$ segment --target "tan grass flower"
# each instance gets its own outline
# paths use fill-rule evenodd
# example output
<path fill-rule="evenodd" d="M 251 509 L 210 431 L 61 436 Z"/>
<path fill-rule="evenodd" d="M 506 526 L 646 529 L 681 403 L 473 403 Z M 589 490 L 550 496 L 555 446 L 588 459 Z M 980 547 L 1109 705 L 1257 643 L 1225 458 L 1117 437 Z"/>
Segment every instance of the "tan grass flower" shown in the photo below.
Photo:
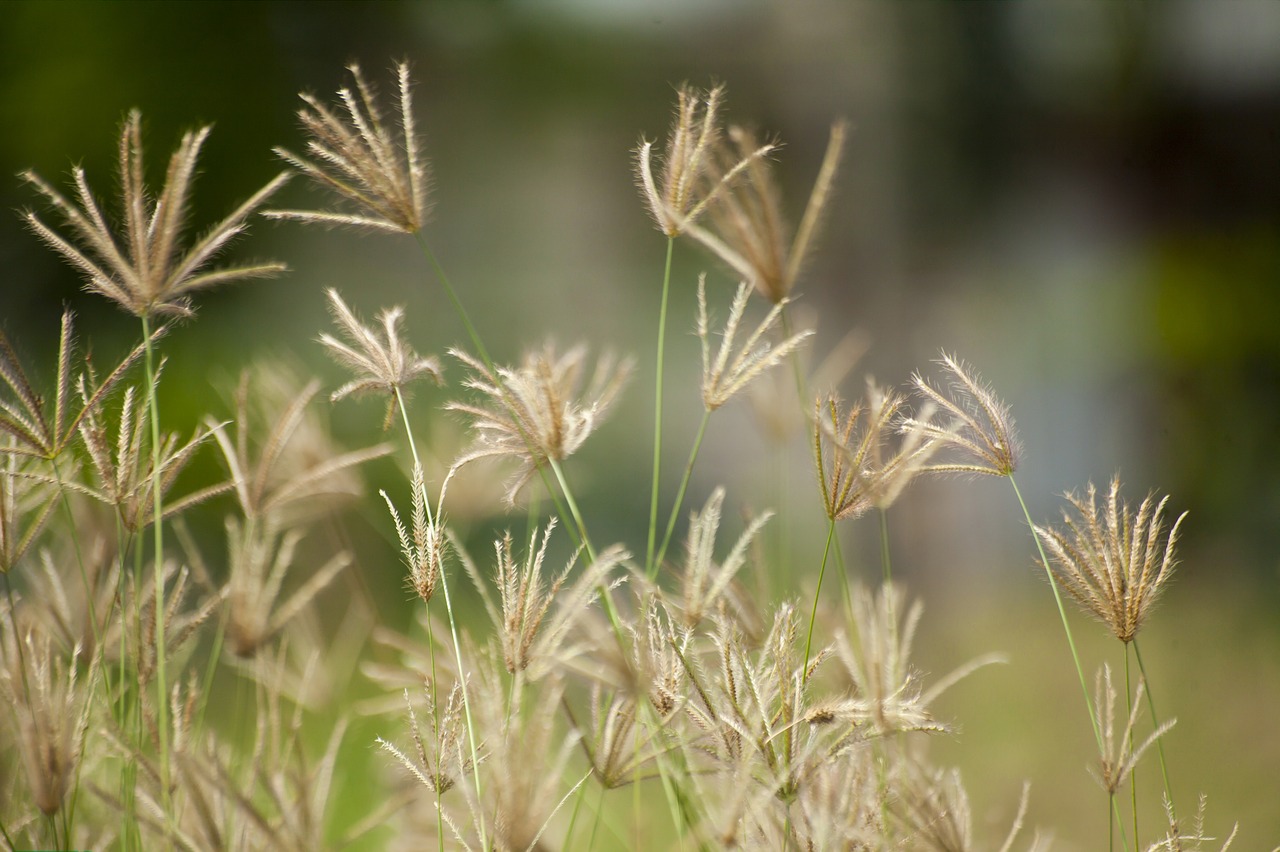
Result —
<path fill-rule="evenodd" d="M 308 93 L 299 94 L 306 106 L 297 113 L 308 138 L 305 156 L 277 147 L 276 154 L 304 175 L 350 204 L 351 211 L 269 210 L 264 216 L 330 225 L 347 225 L 410 234 L 420 231 L 427 218 L 428 165 L 422 156 L 413 116 L 408 63 L 397 64 L 399 134 L 390 131 L 375 92 L 356 64 L 348 66 L 356 87 L 338 89 L 342 111 L 333 110 Z"/>
<path fill-rule="evenodd" d="M 663 744 L 662 728 L 638 723 L 636 699 L 631 695 L 615 694 L 605 707 L 600 684 L 594 684 L 590 698 L 590 726 L 579 724 L 569 700 L 562 703 L 571 726 L 577 733 L 582 748 L 596 778 L 605 789 L 615 789 L 652 777 L 657 773 L 645 769 L 673 747 Z"/>
<path fill-rule="evenodd" d="M 708 412 L 721 407 L 755 378 L 775 366 L 794 351 L 806 339 L 814 333 L 810 330 L 804 330 L 775 344 L 767 339 L 767 335 L 781 317 L 782 304 L 775 304 L 763 320 L 741 345 L 736 353 L 732 352 L 740 323 L 750 294 L 750 286 L 745 283 L 740 284 L 723 331 L 721 344 L 713 361 L 711 354 L 710 330 L 705 291 L 705 275 L 699 277 L 698 294 L 699 308 L 697 332 L 701 341 L 702 361 L 702 399 Z"/>
<path fill-rule="evenodd" d="M 958 770 L 933 769 L 913 762 L 903 762 L 897 782 L 898 795 L 891 800 L 891 811 L 906 832 L 910 841 L 905 847 L 933 852 L 969 852 L 982 847 L 974 842 L 971 806 Z M 1009 852 L 1022 827 L 1027 808 L 1029 787 L 1024 785 L 1018 811 L 999 852 Z M 1031 851 L 1046 848 L 1037 836 L 1032 842 Z"/>
<path fill-rule="evenodd" d="M 753 540 L 773 514 L 767 512 L 754 518 L 720 564 L 716 565 L 714 550 L 725 494 L 724 488 L 716 488 L 701 512 L 694 512 L 691 517 L 686 545 L 685 567 L 681 577 L 679 607 L 685 628 L 694 629 L 721 605 L 736 575 L 747 562 L 748 550 Z"/>
<path fill-rule="evenodd" d="M 564 569 L 547 587 L 541 573 L 550 536 L 555 524 L 554 518 L 544 530 L 540 545 L 535 532 L 530 540 L 527 554 L 523 560 L 515 558 L 510 534 L 495 542 L 494 578 L 499 590 L 500 606 L 496 604 L 470 559 L 462 561 L 480 593 L 486 609 L 499 635 L 505 666 L 509 673 L 523 672 L 531 680 L 536 680 L 556 669 L 584 650 L 568 643 L 574 625 L 600 593 L 610 572 L 629 557 L 619 546 L 606 549 L 565 589 L 565 583 L 576 564 L 579 553 L 575 553 Z M 552 603 L 558 603 L 555 613 L 551 612 Z"/>
<path fill-rule="evenodd" d="M 865 404 L 857 405 L 842 415 L 839 402 L 833 395 L 818 403 L 814 421 L 813 442 L 815 463 L 825 507 L 830 520 L 856 518 L 872 508 L 888 509 L 921 469 L 937 446 L 936 442 L 927 440 L 918 432 L 908 432 L 896 448 L 890 449 L 889 438 L 896 427 L 906 400 L 894 392 L 884 390 L 869 379 Z M 866 413 L 860 433 L 855 431 Z"/>
<path fill-rule="evenodd" d="M 334 444 L 323 424 L 308 407 L 319 389 L 319 381 L 312 380 L 301 386 L 293 374 L 277 367 L 263 368 L 256 373 L 243 372 L 234 397 L 235 419 L 232 429 L 223 428 L 210 418 L 206 422 L 212 431 L 228 467 L 235 492 L 246 517 L 254 519 L 281 512 L 296 516 L 321 496 L 351 495 L 359 493 L 359 483 L 352 471 L 355 466 L 389 454 L 392 448 L 385 444 L 343 453 Z M 259 433 L 266 436 L 257 442 L 250 439 Z"/>
<path fill-rule="evenodd" d="M 629 359 L 617 365 L 612 357 L 602 356 L 585 391 L 581 388 L 586 355 L 585 346 L 577 346 L 560 355 L 550 342 L 541 349 L 527 354 L 519 368 L 496 368 L 496 376 L 477 359 L 457 349 L 450 352 L 472 370 L 472 376 L 464 384 L 487 398 L 488 405 L 454 402 L 446 407 L 470 416 L 476 437 L 473 447 L 454 463 L 454 470 L 478 458 L 504 456 L 518 458 L 523 464 L 508 486 L 507 498 L 510 503 L 541 465 L 550 460 L 560 461 L 576 452 L 604 418 L 632 369 Z"/>
<path fill-rule="evenodd" d="M 1145 852 L 1202 852 L 1208 848 L 1203 845 L 1218 839 L 1205 834 L 1204 822 L 1207 803 L 1207 797 L 1201 793 L 1196 814 L 1188 826 L 1176 817 L 1171 801 L 1166 798 L 1165 807 L 1168 828 L 1164 837 L 1146 848 Z M 1230 833 L 1219 848 L 1219 852 L 1227 852 L 1236 838 L 1240 825 L 1236 823 Z"/>
<path fill-rule="evenodd" d="M 134 662 L 137 681 L 143 687 L 153 682 L 158 669 L 158 653 L 160 645 L 157 640 L 156 595 L 157 570 L 153 563 L 147 576 L 139 583 L 130 575 L 126 599 L 121 606 L 121 612 L 139 612 L 138 623 L 117 619 L 112 621 L 103 639 L 104 648 L 119 647 L 123 635 L 127 659 Z M 192 570 L 173 561 L 166 561 L 161 570 L 165 660 L 172 663 L 195 636 L 198 629 L 215 611 L 224 598 L 227 590 L 203 590 L 204 594 L 188 607 L 188 596 L 192 589 Z M 153 713 L 155 708 L 146 704 L 144 712 Z M 144 701 L 151 700 L 144 694 Z"/>
<path fill-rule="evenodd" d="M 957 682 L 981 667 L 1004 661 L 997 655 L 987 655 L 973 659 L 941 677 L 926 689 L 910 661 L 915 635 L 923 610 L 918 600 L 906 608 L 902 591 L 894 586 L 883 586 L 877 594 L 859 586 L 853 589 L 851 599 L 851 633 L 837 635 L 836 654 L 845 670 L 854 694 L 843 706 L 844 715 L 866 732 L 883 735 L 907 731 L 943 732 L 949 728 L 936 720 L 930 708 L 937 698 Z"/>
<path fill-rule="evenodd" d="M 97 659 L 91 655 L 86 677 L 80 677 L 80 649 L 77 645 L 68 661 L 57 655 L 50 638 L 27 632 L 19 646 L 15 630 L 0 630 L 0 649 L 3 653 L 3 666 L 0 670 L 0 690 L 15 724 L 14 738 L 34 803 L 47 817 L 55 814 L 63 805 L 77 775 L 94 703 L 92 699 L 99 673 Z"/>
<path fill-rule="evenodd" d="M 461 685 L 455 683 L 439 713 L 426 713 L 430 726 L 430 732 L 425 736 L 407 688 L 404 693 L 408 722 L 414 745 L 412 756 L 408 755 L 399 747 L 381 737 L 375 738 L 380 749 L 388 753 L 428 790 L 439 796 L 447 792 L 471 774 L 472 764 L 468 752 Z M 436 693 L 429 681 L 423 684 L 426 707 L 440 707 Z"/>
<path fill-rule="evenodd" d="M 759 649 L 747 648 L 741 632 L 728 618 L 717 619 L 712 640 L 714 662 L 707 665 L 686 653 L 680 654 L 694 691 L 684 709 L 695 727 L 706 734 L 700 748 L 721 772 L 750 763 L 762 774 L 761 782 L 782 802 L 792 801 L 812 772 L 827 726 L 808 725 L 811 707 L 807 688 L 814 672 L 829 655 L 825 648 L 803 664 L 797 639 L 800 625 L 794 605 L 788 602 L 777 608 L 772 626 Z"/>
<path fill-rule="evenodd" d="M 335 289 L 327 290 L 332 315 L 351 344 L 345 343 L 326 333 L 320 335 L 320 340 L 338 361 L 355 372 L 356 377 L 331 394 L 331 401 L 337 401 L 351 394 L 372 391 L 384 392 L 390 396 L 383 426 L 384 431 L 389 428 L 396 409 L 396 400 L 403 397 L 407 385 L 420 376 L 428 375 L 439 384 L 443 379 L 439 362 L 434 358 L 422 358 L 401 340 L 399 327 L 404 308 L 396 307 L 383 310 L 379 316 L 382 327 L 382 340 L 374 329 L 361 323 Z"/>
<path fill-rule="evenodd" d="M 415 463 L 411 479 L 412 501 L 411 517 L 412 535 L 405 527 L 400 516 L 385 491 L 380 492 L 391 514 L 403 556 L 409 571 L 409 585 L 424 603 L 430 602 L 443 570 L 443 563 L 448 544 L 443 516 L 429 517 L 422 469 L 420 465 Z"/>
<path fill-rule="evenodd" d="M 1165 497 L 1157 504 L 1150 493 L 1133 513 L 1127 503 L 1120 502 L 1120 478 L 1114 477 L 1104 506 L 1100 514 L 1095 487 L 1090 482 L 1084 499 L 1072 494 L 1065 495 L 1079 518 L 1064 513 L 1065 531 L 1035 527 L 1035 531 L 1047 548 L 1053 564 L 1048 566 L 1073 598 L 1088 612 L 1107 625 L 1118 639 L 1126 643 L 1133 640 L 1176 564 L 1174 550 L 1180 526 L 1187 513 L 1181 513 L 1165 536 L 1164 510 L 1169 498 Z"/>
<path fill-rule="evenodd" d="M 447 811 L 444 817 L 460 846 L 470 849 L 523 850 L 530 852 L 567 848 L 565 837 L 555 838 L 554 816 L 572 799 L 572 795 L 590 776 L 589 771 L 574 782 L 569 766 L 577 747 L 575 733 L 564 733 L 559 721 L 565 685 L 554 676 L 540 685 L 536 700 L 509 710 L 508 678 L 501 674 L 502 662 L 485 655 L 477 660 L 474 683 L 469 684 L 473 722 L 485 736 L 480 764 L 482 799 L 477 798 L 476 785 L 460 784 L 455 788 L 465 798 L 470 819 L 466 821 L 450 817 Z M 487 844 L 478 839 L 487 835 Z M 550 832 L 553 839 L 542 839 Z"/>
<path fill-rule="evenodd" d="M 723 98 L 724 86 L 717 86 L 703 93 L 682 84 L 677 91 L 677 110 L 662 163 L 661 188 L 657 185 L 653 172 L 653 143 L 644 139 L 636 153 L 637 178 L 651 215 L 661 231 L 669 237 L 678 236 L 696 222 L 713 199 L 731 183 L 744 168 L 773 149 L 773 145 L 758 146 L 755 150 L 742 153 L 737 162 L 724 165 L 721 171 L 712 172 L 721 132 L 718 123 L 718 111 Z"/>
<path fill-rule="evenodd" d="M 246 219 L 287 181 L 287 173 L 276 177 L 184 250 L 181 246 L 182 232 L 189 217 L 190 198 L 198 156 L 211 128 L 205 127 L 185 134 L 171 158 L 163 190 L 155 200 L 145 184 L 140 112 L 133 110 L 126 118 L 119 143 L 119 175 L 122 189 L 121 208 L 123 234 L 114 234 L 80 167 L 72 169 L 76 198 L 68 199 L 31 170 L 21 174 L 61 215 L 71 236 L 65 236 L 28 211 L 23 216 L 34 232 L 86 278 L 86 289 L 106 296 L 134 315 L 144 317 L 160 314 L 191 315 L 190 293 L 235 280 L 274 277 L 286 269 L 283 264 L 272 262 L 214 269 L 204 269 L 233 240 L 247 229 Z"/>
<path fill-rule="evenodd" d="M 1094 704 L 1098 728 L 1101 733 L 1102 752 L 1099 757 L 1098 779 L 1105 792 L 1114 797 L 1129 778 L 1144 753 L 1175 725 L 1176 720 L 1170 720 L 1160 725 L 1140 744 L 1135 745 L 1133 737 L 1134 727 L 1142 707 L 1142 700 L 1145 690 L 1145 682 L 1140 680 L 1131 703 L 1131 710 L 1123 730 L 1117 730 L 1115 717 L 1117 694 L 1113 686 L 1109 666 L 1104 665 L 1096 676 Z"/>
<path fill-rule="evenodd" d="M 827 203 L 841 156 L 845 131 L 844 123 L 837 122 L 831 126 L 827 150 L 799 226 L 793 239 L 788 232 L 777 188 L 768 164 L 762 155 L 777 145 L 761 146 L 750 132 L 738 127 L 729 128 L 730 145 L 720 142 L 712 174 L 722 182 L 740 171 L 745 173 L 723 192 L 718 193 L 710 207 L 711 226 L 689 225 L 686 231 L 772 303 L 781 304 L 792 293 L 817 232 Z"/>
<path fill-rule="evenodd" d="M 937 389 L 918 373 L 912 378 L 918 394 L 951 418 L 949 423 L 941 424 L 927 418 L 905 418 L 900 428 L 906 433 L 918 432 L 926 438 L 937 441 L 941 448 L 950 448 L 962 455 L 960 460 L 929 465 L 926 469 L 934 472 L 1010 476 L 1017 467 L 1021 453 L 1021 447 L 1009 409 L 982 380 L 969 364 L 943 352 L 938 362 L 951 374 L 952 380 L 948 393 Z"/>
<path fill-rule="evenodd" d="M 135 395 L 133 386 L 126 389 L 119 413 L 120 418 L 114 437 L 104 418 L 90 408 L 90 391 L 81 383 L 80 393 L 88 412 L 78 426 L 96 480 L 94 484 L 66 483 L 69 487 L 114 508 L 123 527 L 130 532 L 144 529 L 153 522 L 154 481 L 157 475 L 148 446 L 150 442 L 148 411 L 145 395 Z M 210 429 L 195 432 L 184 445 L 174 433 L 161 434 L 158 473 L 162 498 L 168 493 L 196 450 L 214 433 L 216 426 L 210 424 Z M 176 499 L 163 501 L 163 518 L 171 518 L 204 501 L 232 489 L 232 482 L 223 482 L 202 488 Z"/>
<path fill-rule="evenodd" d="M 58 500 L 59 492 L 46 478 L 41 478 L 34 469 L 36 462 L 15 452 L 0 453 L 0 573 L 6 574 L 21 561 L 46 525 Z M 14 447 L 17 441 L 11 436 L 3 436 L 0 446 Z"/>
<path fill-rule="evenodd" d="M 72 312 L 65 311 L 62 318 L 57 359 L 57 372 L 52 411 L 45 405 L 45 397 L 36 391 L 4 332 L 0 330 L 0 376 L 16 397 L 15 401 L 0 399 L 0 430 L 14 436 L 18 443 L 14 445 L 0 444 L 0 452 L 14 452 L 52 459 L 59 455 L 73 438 L 82 419 L 100 404 L 144 351 L 143 343 L 136 347 L 100 382 L 94 382 L 91 393 L 84 393 L 84 375 L 81 376 L 81 405 L 78 411 L 71 413 L 76 383 L 72 380 L 71 367 L 75 354 Z M 166 327 L 161 327 L 152 334 L 153 341 L 163 334 Z"/>
<path fill-rule="evenodd" d="M 233 652 L 240 657 L 253 656 L 322 591 L 351 561 L 349 554 L 339 551 L 317 569 L 284 601 L 280 601 L 287 575 L 300 564 L 296 550 L 304 535 L 300 529 L 280 529 L 274 524 L 243 524 L 230 516 L 226 521 L 228 545 L 227 637 Z"/>

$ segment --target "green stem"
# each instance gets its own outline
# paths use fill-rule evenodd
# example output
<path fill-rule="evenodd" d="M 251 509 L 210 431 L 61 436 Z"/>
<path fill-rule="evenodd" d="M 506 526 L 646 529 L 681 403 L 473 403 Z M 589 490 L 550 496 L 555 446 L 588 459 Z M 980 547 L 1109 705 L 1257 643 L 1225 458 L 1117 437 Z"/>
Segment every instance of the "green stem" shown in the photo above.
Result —
<path fill-rule="evenodd" d="M 442 773 L 440 762 L 442 751 L 441 742 L 439 712 L 439 694 L 433 631 L 429 609 L 429 604 L 425 604 L 427 611 L 425 620 L 427 629 L 431 669 L 432 687 L 431 698 L 434 726 L 433 732 L 436 739 L 436 772 L 437 778 L 433 779 L 433 790 L 435 795 L 437 814 L 438 844 L 440 849 L 444 849 L 444 829 L 445 823 L 443 815 L 439 777 Z"/>
<path fill-rule="evenodd" d="M 462 692 L 464 710 L 472 768 L 473 781 L 476 792 L 477 802 L 483 802 L 482 787 L 478 770 L 478 750 L 470 705 L 466 671 L 461 654 L 461 648 L 447 580 L 447 573 L 442 567 L 440 574 L 440 583 L 444 594 L 450 630 L 455 652 L 455 659 Z M 396 403 L 401 413 L 416 470 L 422 470 L 420 458 L 416 447 L 403 398 L 398 388 L 394 388 Z M 429 523 L 432 516 L 424 479 L 421 484 L 421 498 L 425 505 Z M 486 829 L 482 818 L 479 825 L 482 849 L 488 848 Z"/>
<path fill-rule="evenodd" d="M 810 659 L 813 634 L 821 588 L 836 527 L 835 518 L 830 518 L 829 527 L 817 584 L 806 641 L 804 664 L 802 670 L 803 676 L 807 681 L 808 665 Z"/>
<path fill-rule="evenodd" d="M 154 349 L 149 316 L 143 313 L 141 319 L 144 342 L 152 457 L 152 489 L 154 542 L 155 610 L 157 719 L 162 797 L 167 814 L 171 810 L 169 801 L 170 767 L 168 717 L 164 596 L 162 483 L 159 414 L 157 393 Z"/>
<path fill-rule="evenodd" d="M 662 542 L 654 560 L 649 564 L 649 579 L 654 579 L 661 566 L 663 558 L 671 540 L 675 525 L 681 509 L 710 416 L 710 411 L 705 410 L 701 421 L 687 462 L 684 471 L 673 508 L 668 521 Z"/>
<path fill-rule="evenodd" d="M 1126 700 L 1127 718 L 1133 718 L 1133 687 L 1131 681 L 1131 666 L 1127 645 L 1124 649 Z M 1135 840 L 1139 837 L 1137 793 L 1137 769 L 1135 765 L 1130 772 L 1131 806 Z M 1129 747 L 1132 748 L 1132 741 Z"/>
<path fill-rule="evenodd" d="M 427 258 L 454 308 L 478 353 L 483 361 L 490 371 L 494 370 L 493 362 L 470 318 L 455 291 L 441 265 L 420 231 L 414 234 L 416 241 Z"/>
<path fill-rule="evenodd" d="M 656 363 L 653 468 L 649 523 L 645 562 L 651 579 L 656 572 L 653 565 L 659 495 L 662 430 L 664 363 L 666 320 L 667 316 L 670 278 L 674 241 L 674 237 L 668 236 L 659 316 Z"/>
<path fill-rule="evenodd" d="M 1049 566 L 1048 561 L 1024 500 L 1012 475 L 1007 476 L 1026 519 L 1055 599 L 1077 674 L 1098 749 L 1100 754 L 1104 753 L 1103 741 L 1087 686 L 1077 649 L 1066 615 L 1064 606 L 1057 582 Z"/>
<path fill-rule="evenodd" d="M 1150 678 L 1147 674 L 1136 636 L 1131 643 L 1139 668 L 1140 673 L 1145 685 L 1144 693 L 1147 699 L 1148 707 L 1154 729 L 1159 729 L 1160 721 L 1155 705 L 1150 684 Z M 1176 823 L 1177 819 L 1176 810 L 1167 768 L 1167 764 L 1163 744 L 1163 737 L 1158 737 L 1156 743 L 1166 795 L 1169 804 L 1171 819 Z"/>
<path fill-rule="evenodd" d="M 888 612 L 891 641 L 896 654 L 898 638 L 898 627 L 896 619 L 895 599 L 892 587 L 892 578 L 888 529 L 887 524 L 887 510 L 882 508 L 878 509 L 881 546 L 882 569 L 885 599 Z"/>

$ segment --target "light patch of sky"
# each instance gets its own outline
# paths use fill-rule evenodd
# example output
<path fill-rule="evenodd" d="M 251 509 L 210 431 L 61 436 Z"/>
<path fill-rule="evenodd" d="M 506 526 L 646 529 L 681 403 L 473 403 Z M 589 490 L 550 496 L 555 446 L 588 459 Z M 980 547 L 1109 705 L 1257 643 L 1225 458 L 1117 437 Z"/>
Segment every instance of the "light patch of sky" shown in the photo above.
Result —
<path fill-rule="evenodd" d="M 532 18 L 563 23 L 567 21 L 588 27 L 607 29 L 631 29 L 654 25 L 695 24 L 727 15 L 760 9 L 766 5 L 766 0 L 514 0 L 509 7 Z"/>

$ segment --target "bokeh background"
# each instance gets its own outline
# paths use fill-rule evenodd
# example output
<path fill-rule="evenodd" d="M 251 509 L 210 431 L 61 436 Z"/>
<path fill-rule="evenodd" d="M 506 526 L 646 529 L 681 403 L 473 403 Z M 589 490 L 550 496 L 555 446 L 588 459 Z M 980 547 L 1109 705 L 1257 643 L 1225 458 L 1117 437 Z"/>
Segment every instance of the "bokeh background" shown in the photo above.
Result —
<path fill-rule="evenodd" d="M 59 182 L 78 161 L 105 197 L 114 185 L 114 138 L 126 110 L 143 109 L 154 182 L 182 130 L 211 121 L 192 225 L 209 224 L 276 173 L 273 145 L 299 146 L 296 92 L 331 95 L 354 59 L 388 89 L 391 62 L 406 57 L 415 67 L 417 110 L 435 176 L 429 239 L 501 361 L 550 336 L 644 354 L 652 349 L 664 246 L 635 192 L 632 155 L 639 139 L 665 136 L 677 83 L 728 84 L 728 117 L 784 141 L 776 165 L 791 212 L 799 216 L 835 117 L 852 128 L 823 237 L 801 283 L 798 308 L 817 318 L 816 356 L 856 331 L 868 347 L 843 389 L 856 397 L 865 374 L 900 385 L 944 348 L 971 360 L 1013 408 L 1027 451 L 1018 479 L 1035 519 L 1056 520 L 1062 493 L 1121 474 L 1131 500 L 1154 488 L 1188 511 L 1178 575 L 1143 639 L 1160 705 L 1180 721 L 1166 742 L 1182 807 L 1208 793 L 1210 830 L 1242 822 L 1236 849 L 1271 849 L 1280 837 L 1280 445 L 1280 3 L 1251 2 L 945 4 L 738 0 L 451 2 L 4 3 L 0 24 L 0 173 L 33 169 Z M 943 699 L 960 732 L 935 746 L 969 781 L 979 835 L 997 838 L 1024 778 L 1033 781 L 1029 823 L 1057 836 L 1060 849 L 1090 849 L 1105 830 L 1105 802 L 1087 774 L 1093 747 L 1055 612 L 1015 502 L 1003 482 L 922 482 L 889 517 L 897 573 L 927 605 L 918 651 L 922 668 L 939 674 L 981 652 L 1004 650 L 1010 664 L 978 673 Z M 386 304 L 406 304 L 413 343 L 438 354 L 464 337 L 411 241 L 261 222 L 236 251 L 288 261 L 290 275 L 201 296 L 198 317 L 167 342 L 165 412 L 194 426 L 210 404 L 209 372 L 227 382 L 253 361 L 283 358 L 336 381 L 314 338 L 328 325 L 321 288 L 337 286 L 365 316 Z M 739 504 L 795 507 L 779 590 L 811 591 L 822 520 L 804 439 L 777 451 L 742 404 L 712 425 L 693 502 L 724 481 Z M 71 306 L 91 348 L 115 352 L 136 336 L 136 321 L 81 290 L 75 276 L 12 217 L 0 221 L 0 323 L 30 361 L 53 356 L 58 313 Z M 652 373 L 646 354 L 622 410 L 573 470 L 588 495 L 592 526 L 639 546 L 647 509 Z M 732 281 L 694 246 L 676 246 L 670 359 L 690 368 L 671 382 L 667 451 L 670 494 L 697 420 L 693 282 L 708 270 L 714 299 L 728 302 Z M 876 576 L 874 520 L 842 528 L 853 571 Z M 334 428 L 354 441 L 375 439 L 381 412 L 373 405 L 333 409 Z M 1099 628 L 1078 619 L 1088 661 L 1121 660 Z M 14 176 L 0 182 L 0 208 L 17 211 L 38 201 Z M 315 203 L 306 187 L 293 185 L 288 203 Z M 403 598 L 393 581 L 383 603 L 394 608 Z"/>

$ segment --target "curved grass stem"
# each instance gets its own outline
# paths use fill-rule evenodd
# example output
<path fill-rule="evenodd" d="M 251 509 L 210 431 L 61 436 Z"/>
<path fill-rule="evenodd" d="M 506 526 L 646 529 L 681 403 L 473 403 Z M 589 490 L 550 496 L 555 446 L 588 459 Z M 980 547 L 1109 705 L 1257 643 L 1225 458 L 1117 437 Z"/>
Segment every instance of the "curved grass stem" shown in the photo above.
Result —
<path fill-rule="evenodd" d="M 1150 682 L 1139 647 L 1136 636 L 1131 642 L 1138 665 L 1140 674 L 1145 685 L 1144 693 L 1147 700 L 1148 708 L 1153 727 L 1159 729 L 1161 722 L 1154 703 Z M 1163 743 L 1163 736 L 1155 740 L 1160 763 L 1166 798 L 1169 804 L 1171 821 L 1177 822 L 1177 814 L 1167 767 L 1167 763 Z"/>
<path fill-rule="evenodd" d="M 1076 645 L 1067 618 L 1058 583 L 1054 577 L 1042 545 L 1034 530 L 1034 525 L 1024 500 L 1011 473 L 1008 478 L 1029 526 L 1048 580 L 1055 599 L 1071 654 L 1077 673 L 1099 754 L 1105 753 L 1102 736 L 1094 710 Z"/>
<path fill-rule="evenodd" d="M 678 516 L 682 506 L 705 432 L 710 414 L 705 409 L 687 462 L 682 477 L 675 501 L 666 528 L 663 539 L 655 557 L 649 565 L 648 575 L 651 580 L 655 578 L 660 567 L 670 542 Z"/>
<path fill-rule="evenodd" d="M 645 561 L 650 578 L 655 574 L 654 559 L 660 478 L 660 463 L 661 459 L 665 337 L 674 237 L 668 236 L 659 316 L 655 376 L 654 431 L 653 468 L 649 521 Z"/>
<path fill-rule="evenodd" d="M 162 499 L 161 445 L 153 336 L 148 315 L 144 313 L 141 318 L 145 350 L 145 363 L 152 457 L 152 484 L 155 594 L 156 692 L 156 720 L 158 736 L 162 798 L 167 815 L 172 816 L 170 798 L 170 767 L 165 624 L 164 589 L 163 514 Z"/>
<path fill-rule="evenodd" d="M 833 517 L 829 521 L 829 526 L 821 564 L 817 587 L 815 593 L 811 616 L 806 639 L 804 663 L 802 671 L 806 680 L 811 652 L 812 641 L 821 588 L 833 540 L 835 536 L 836 523 Z"/>

